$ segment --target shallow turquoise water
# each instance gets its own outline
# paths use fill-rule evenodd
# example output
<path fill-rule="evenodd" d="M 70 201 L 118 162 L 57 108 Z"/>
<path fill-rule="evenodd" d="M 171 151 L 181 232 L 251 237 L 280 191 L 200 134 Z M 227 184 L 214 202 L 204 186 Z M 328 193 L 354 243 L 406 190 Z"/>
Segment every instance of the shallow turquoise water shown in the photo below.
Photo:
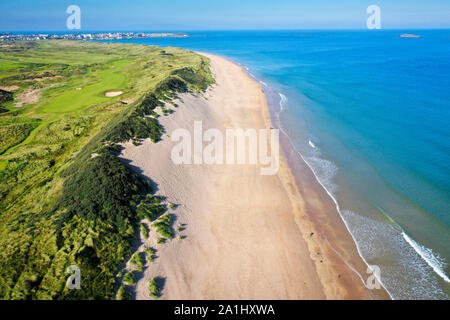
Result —
<path fill-rule="evenodd" d="M 223 55 L 247 67 L 249 72 L 267 85 L 266 90 L 281 97 L 278 102 L 283 105 L 279 115 L 281 126 L 290 137 L 299 154 L 311 167 L 319 181 L 338 204 L 340 212 L 357 243 L 360 253 L 368 263 L 380 266 L 382 283 L 394 298 L 449 298 L 450 245 L 450 31 L 441 30 L 410 31 L 332 31 L 197 32 L 201 37 L 164 39 L 126 40 L 120 42 L 128 42 L 180 47 Z M 402 33 L 421 34 L 424 38 L 399 38 Z"/>

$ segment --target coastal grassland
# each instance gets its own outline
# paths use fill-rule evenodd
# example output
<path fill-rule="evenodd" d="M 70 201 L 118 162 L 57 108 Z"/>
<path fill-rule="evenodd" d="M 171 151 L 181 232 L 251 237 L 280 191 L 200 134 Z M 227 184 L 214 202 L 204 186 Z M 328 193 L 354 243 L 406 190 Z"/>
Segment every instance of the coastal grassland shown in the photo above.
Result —
<path fill-rule="evenodd" d="M 128 260 L 131 254 L 131 243 L 135 237 L 142 217 L 154 219 L 163 213 L 163 208 L 152 194 L 151 183 L 133 171 L 116 157 L 118 142 L 150 138 L 156 143 L 164 131 L 156 118 L 147 116 L 179 92 L 204 90 L 213 82 L 207 59 L 194 53 L 175 48 L 90 42 L 40 41 L 0 45 L 0 87 L 19 87 L 12 95 L 13 99 L 2 106 L 6 110 L 0 114 L 0 260 L 0 299 L 113 299 L 118 288 L 115 276 L 118 266 Z M 65 270 L 71 265 L 78 265 L 81 270 L 81 290 L 68 290 L 65 285 L 68 275 Z M 104 92 L 120 90 L 124 93 L 117 97 L 106 97 Z M 128 296 L 122 289 L 120 296 Z"/>
<path fill-rule="evenodd" d="M 133 63 L 133 59 L 126 59 L 113 61 L 104 69 L 97 70 L 91 69 L 87 71 L 91 76 L 88 82 L 81 78 L 80 81 L 72 81 L 70 86 L 63 86 L 52 88 L 46 91 L 46 96 L 51 98 L 49 102 L 41 107 L 40 112 L 49 113 L 64 113 L 72 111 L 81 111 L 86 107 L 108 101 L 110 99 L 104 95 L 105 92 L 120 88 L 125 88 L 127 83 L 126 70 Z"/>
<path fill-rule="evenodd" d="M 16 119 L 5 119 L 5 122 L 1 122 L 0 131 L 0 137 L 2 137 L 0 144 L 0 154 L 7 150 L 11 147 L 21 142 L 26 139 L 33 129 L 35 129 L 40 122 L 32 119 L 28 121 L 13 121 Z"/>

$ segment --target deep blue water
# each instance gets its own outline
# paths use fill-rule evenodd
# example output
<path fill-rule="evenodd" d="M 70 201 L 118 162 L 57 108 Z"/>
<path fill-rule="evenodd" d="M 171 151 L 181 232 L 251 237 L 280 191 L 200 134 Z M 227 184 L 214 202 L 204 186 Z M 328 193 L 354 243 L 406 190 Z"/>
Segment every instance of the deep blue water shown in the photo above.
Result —
<path fill-rule="evenodd" d="M 247 67 L 249 72 L 268 85 L 271 90 L 283 95 L 283 109 L 279 115 L 282 128 L 287 132 L 299 154 L 311 167 L 321 183 L 338 203 L 340 212 L 357 243 L 360 253 L 367 262 L 381 266 L 381 281 L 394 298 L 449 298 L 450 226 L 450 30 L 397 31 L 333 31 L 195 32 L 202 37 L 162 39 L 124 40 L 120 42 L 138 43 L 180 47 L 223 55 Z M 424 36 L 423 38 L 400 38 L 401 33 L 412 33 Z"/>

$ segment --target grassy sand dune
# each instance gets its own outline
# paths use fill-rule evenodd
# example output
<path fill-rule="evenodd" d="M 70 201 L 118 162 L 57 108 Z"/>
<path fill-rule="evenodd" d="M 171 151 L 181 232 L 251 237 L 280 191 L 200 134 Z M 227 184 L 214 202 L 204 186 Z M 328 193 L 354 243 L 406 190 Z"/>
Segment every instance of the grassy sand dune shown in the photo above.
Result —
<path fill-rule="evenodd" d="M 136 204 L 153 191 L 150 182 L 134 173 L 114 155 L 118 150 L 115 142 L 149 138 L 157 141 L 163 131 L 156 118 L 146 117 L 168 95 L 179 89 L 197 91 L 204 89 L 212 80 L 207 67 L 207 60 L 194 53 L 174 48 L 164 49 L 146 46 L 60 41 L 20 42 L 0 46 L 0 87 L 16 89 L 12 95 L 7 93 L 1 103 L 0 124 L 0 256 L 0 299 L 113 299 L 117 291 L 117 267 L 130 256 L 132 243 L 137 229 Z M 82 277 L 82 290 L 71 290 L 66 289 L 67 269 L 71 265 L 79 265 Z M 120 97 L 106 97 L 105 93 L 111 91 L 124 91 Z M 39 92 L 33 100 L 21 99 L 31 92 Z M 194 77 L 185 77 L 186 72 Z"/>

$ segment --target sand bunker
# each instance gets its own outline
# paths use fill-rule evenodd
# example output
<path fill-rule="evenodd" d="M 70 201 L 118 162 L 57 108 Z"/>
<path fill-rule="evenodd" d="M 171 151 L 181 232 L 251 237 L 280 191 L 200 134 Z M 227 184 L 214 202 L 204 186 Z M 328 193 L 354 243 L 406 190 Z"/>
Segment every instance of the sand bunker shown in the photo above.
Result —
<path fill-rule="evenodd" d="M 119 96 L 123 94 L 123 91 L 113 91 L 109 92 L 106 92 L 105 95 L 107 97 L 114 97 Z"/>
<path fill-rule="evenodd" d="M 17 103 L 13 106 L 20 108 L 20 107 L 24 107 L 25 105 L 34 104 L 38 102 L 41 96 L 42 90 L 40 89 L 32 89 L 34 90 L 27 91 L 19 94 L 17 98 Z"/>
<path fill-rule="evenodd" d="M 0 89 L 3 90 L 11 92 L 18 90 L 21 87 L 14 85 L 10 86 L 0 86 Z"/>

